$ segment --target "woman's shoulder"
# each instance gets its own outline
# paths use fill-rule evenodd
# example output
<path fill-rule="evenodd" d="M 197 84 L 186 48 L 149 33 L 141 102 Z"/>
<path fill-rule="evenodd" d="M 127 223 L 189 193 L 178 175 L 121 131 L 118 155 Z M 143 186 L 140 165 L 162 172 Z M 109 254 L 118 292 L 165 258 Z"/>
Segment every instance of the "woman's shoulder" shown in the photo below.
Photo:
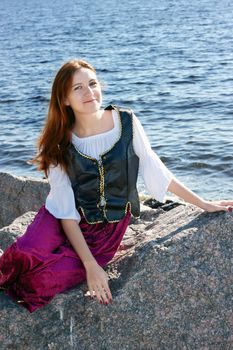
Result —
<path fill-rule="evenodd" d="M 59 164 L 57 165 L 51 165 L 49 166 L 48 175 L 48 179 L 49 183 L 54 185 L 65 184 L 69 183 L 69 178 L 65 170 Z"/>

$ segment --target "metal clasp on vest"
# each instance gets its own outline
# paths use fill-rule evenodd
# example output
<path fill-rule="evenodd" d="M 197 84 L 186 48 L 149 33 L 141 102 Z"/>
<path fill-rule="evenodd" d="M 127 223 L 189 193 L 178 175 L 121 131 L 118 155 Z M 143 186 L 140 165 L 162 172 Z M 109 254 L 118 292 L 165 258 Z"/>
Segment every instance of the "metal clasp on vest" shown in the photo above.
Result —
<path fill-rule="evenodd" d="M 97 206 L 99 207 L 97 208 L 103 209 L 105 207 L 106 203 L 106 201 L 104 197 L 102 195 L 100 198 L 100 201 Z"/>

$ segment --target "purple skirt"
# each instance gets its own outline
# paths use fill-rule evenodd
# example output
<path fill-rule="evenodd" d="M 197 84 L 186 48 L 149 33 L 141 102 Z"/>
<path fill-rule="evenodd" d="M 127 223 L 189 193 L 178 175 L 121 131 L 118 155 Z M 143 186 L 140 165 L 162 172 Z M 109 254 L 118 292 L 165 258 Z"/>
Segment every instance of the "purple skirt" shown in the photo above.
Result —
<path fill-rule="evenodd" d="M 63 292 L 77 285 L 86 279 L 86 272 L 81 260 L 68 241 L 62 228 L 60 220 L 51 215 L 43 205 L 32 222 L 28 227 L 24 235 L 18 238 L 3 254 L 0 258 L 0 287 L 5 288 L 8 295 L 19 302 L 31 312 L 49 303 L 56 294 Z M 92 253 L 99 265 L 103 267 L 112 260 L 121 242 L 130 220 L 130 211 L 122 220 L 116 223 L 108 223 L 88 224 L 83 215 L 79 224 L 85 239 Z"/>

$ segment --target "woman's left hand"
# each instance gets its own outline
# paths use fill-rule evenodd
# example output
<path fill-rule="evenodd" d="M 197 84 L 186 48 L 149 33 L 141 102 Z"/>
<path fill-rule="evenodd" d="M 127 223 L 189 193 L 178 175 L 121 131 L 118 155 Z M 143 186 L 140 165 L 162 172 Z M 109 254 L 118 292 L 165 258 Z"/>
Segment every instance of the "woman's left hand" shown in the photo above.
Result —
<path fill-rule="evenodd" d="M 214 212 L 221 211 L 232 212 L 233 210 L 233 201 L 220 200 L 218 201 L 203 201 L 203 204 L 202 209 L 208 212 Z"/>
<path fill-rule="evenodd" d="M 202 209 L 208 212 L 214 212 L 221 211 L 232 212 L 233 210 L 233 200 L 229 200 L 209 201 L 205 200 L 197 195 L 175 178 L 173 178 L 170 183 L 168 187 L 168 191 L 169 191 L 181 198 L 186 202 L 187 202 L 201 208 Z"/>

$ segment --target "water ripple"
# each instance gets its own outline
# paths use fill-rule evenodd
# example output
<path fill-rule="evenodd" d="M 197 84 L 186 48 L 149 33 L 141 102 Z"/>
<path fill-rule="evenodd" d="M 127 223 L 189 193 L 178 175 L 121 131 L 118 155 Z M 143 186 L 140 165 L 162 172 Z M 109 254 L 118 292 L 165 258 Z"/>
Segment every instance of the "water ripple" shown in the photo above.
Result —
<path fill-rule="evenodd" d="M 225 0 L 211 4 L 208 0 L 180 1 L 175 2 L 155 0 L 152 7 L 150 2 L 135 0 L 131 2 L 125 1 L 107 0 L 100 2 L 92 2 L 85 0 L 77 4 L 70 0 L 60 0 L 48 3 L 46 0 L 25 2 L 1 0 L 0 5 L 1 20 L 0 31 L 0 72 L 1 76 L 0 87 L 0 171 L 12 171 L 20 175 L 32 175 L 42 177 L 27 162 L 35 152 L 35 143 L 47 112 L 51 86 L 55 73 L 60 65 L 68 59 L 75 57 L 86 59 L 96 66 L 100 79 L 104 85 L 104 105 L 111 103 L 133 108 L 143 125 L 153 148 L 172 171 L 193 190 L 209 198 L 221 196 L 231 197 L 231 180 L 233 172 L 233 125 L 232 121 L 233 107 L 232 99 L 233 63 L 232 54 L 233 50 L 232 29 L 233 8 L 230 2 Z M 139 185 L 143 190 L 143 185 L 140 181 Z"/>

